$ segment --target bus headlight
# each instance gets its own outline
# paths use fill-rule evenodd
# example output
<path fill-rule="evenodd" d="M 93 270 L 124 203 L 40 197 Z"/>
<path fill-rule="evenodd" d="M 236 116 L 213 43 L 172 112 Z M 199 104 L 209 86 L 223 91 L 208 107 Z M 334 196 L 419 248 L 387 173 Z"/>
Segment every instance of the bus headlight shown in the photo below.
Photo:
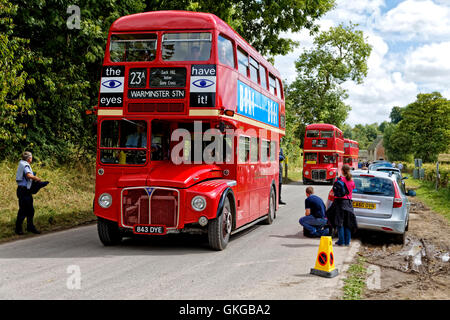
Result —
<path fill-rule="evenodd" d="M 306 170 L 305 173 L 305 175 L 308 175 L 309 173 L 310 172 Z"/>
<path fill-rule="evenodd" d="M 107 193 L 102 193 L 98 199 L 98 201 L 99 205 L 103 208 L 109 208 L 111 206 L 112 202 L 112 197 L 111 195 Z"/>
<path fill-rule="evenodd" d="M 334 175 L 334 171 L 330 171 L 329 174 L 330 176 Z"/>
<path fill-rule="evenodd" d="M 196 196 L 192 199 L 191 204 L 192 208 L 197 211 L 203 211 L 206 207 L 206 199 L 202 196 Z"/>

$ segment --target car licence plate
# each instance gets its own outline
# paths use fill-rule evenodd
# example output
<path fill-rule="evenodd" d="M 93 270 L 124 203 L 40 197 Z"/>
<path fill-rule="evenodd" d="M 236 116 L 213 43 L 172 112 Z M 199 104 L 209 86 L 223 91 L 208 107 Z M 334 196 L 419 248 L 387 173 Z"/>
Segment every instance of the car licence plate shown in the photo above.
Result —
<path fill-rule="evenodd" d="M 376 209 L 376 204 L 374 203 L 370 203 L 357 201 L 353 201 L 353 207 L 356 208 L 368 209 L 372 210 Z"/>
<path fill-rule="evenodd" d="M 154 235 L 164 235 L 166 234 L 166 230 L 165 226 L 161 225 L 134 225 L 133 228 L 133 233 L 135 234 Z"/>

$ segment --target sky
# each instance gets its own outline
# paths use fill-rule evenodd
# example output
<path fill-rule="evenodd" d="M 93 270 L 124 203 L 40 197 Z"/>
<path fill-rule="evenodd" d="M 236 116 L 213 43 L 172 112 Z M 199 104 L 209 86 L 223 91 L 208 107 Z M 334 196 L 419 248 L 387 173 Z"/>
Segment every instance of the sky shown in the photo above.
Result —
<path fill-rule="evenodd" d="M 363 83 L 359 85 L 351 81 L 347 81 L 343 85 L 349 96 L 344 102 L 352 107 L 346 122 L 351 125 L 378 123 L 389 120 L 390 110 L 395 106 L 403 107 L 415 101 L 417 94 L 437 91 L 450 100 L 450 0 L 336 0 L 336 7 L 319 20 L 320 30 L 327 30 L 332 26 L 337 26 L 342 23 L 347 26 L 350 22 L 358 24 L 357 29 L 362 30 L 372 48 L 368 63 L 369 72 Z M 306 30 L 299 33 L 288 33 L 283 35 L 300 42 L 299 46 L 287 56 L 275 56 L 275 66 L 288 84 L 296 79 L 295 62 L 303 51 L 312 48 L 313 39 Z"/>

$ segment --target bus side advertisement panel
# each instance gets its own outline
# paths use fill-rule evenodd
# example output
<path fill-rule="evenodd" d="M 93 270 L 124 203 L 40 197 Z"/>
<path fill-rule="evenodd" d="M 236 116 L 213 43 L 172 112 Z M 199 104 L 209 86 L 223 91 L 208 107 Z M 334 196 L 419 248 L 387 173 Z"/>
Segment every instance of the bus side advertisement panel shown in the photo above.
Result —
<path fill-rule="evenodd" d="M 238 113 L 253 119 L 264 123 L 270 125 L 277 127 L 279 126 L 278 116 L 279 110 L 279 104 L 271 99 L 262 94 L 249 86 L 238 80 L 237 94 L 238 104 Z"/>

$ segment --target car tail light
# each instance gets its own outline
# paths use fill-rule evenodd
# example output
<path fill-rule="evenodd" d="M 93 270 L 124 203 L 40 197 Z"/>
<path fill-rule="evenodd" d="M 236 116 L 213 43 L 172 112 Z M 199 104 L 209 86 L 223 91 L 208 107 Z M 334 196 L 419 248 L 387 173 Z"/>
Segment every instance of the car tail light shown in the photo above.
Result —
<path fill-rule="evenodd" d="M 402 199 L 399 192 L 397 185 L 394 182 L 395 193 L 393 205 L 393 208 L 397 208 L 402 207 Z"/>
<path fill-rule="evenodd" d="M 389 231 L 393 231 L 393 229 L 386 227 L 382 227 L 382 230 Z"/>

